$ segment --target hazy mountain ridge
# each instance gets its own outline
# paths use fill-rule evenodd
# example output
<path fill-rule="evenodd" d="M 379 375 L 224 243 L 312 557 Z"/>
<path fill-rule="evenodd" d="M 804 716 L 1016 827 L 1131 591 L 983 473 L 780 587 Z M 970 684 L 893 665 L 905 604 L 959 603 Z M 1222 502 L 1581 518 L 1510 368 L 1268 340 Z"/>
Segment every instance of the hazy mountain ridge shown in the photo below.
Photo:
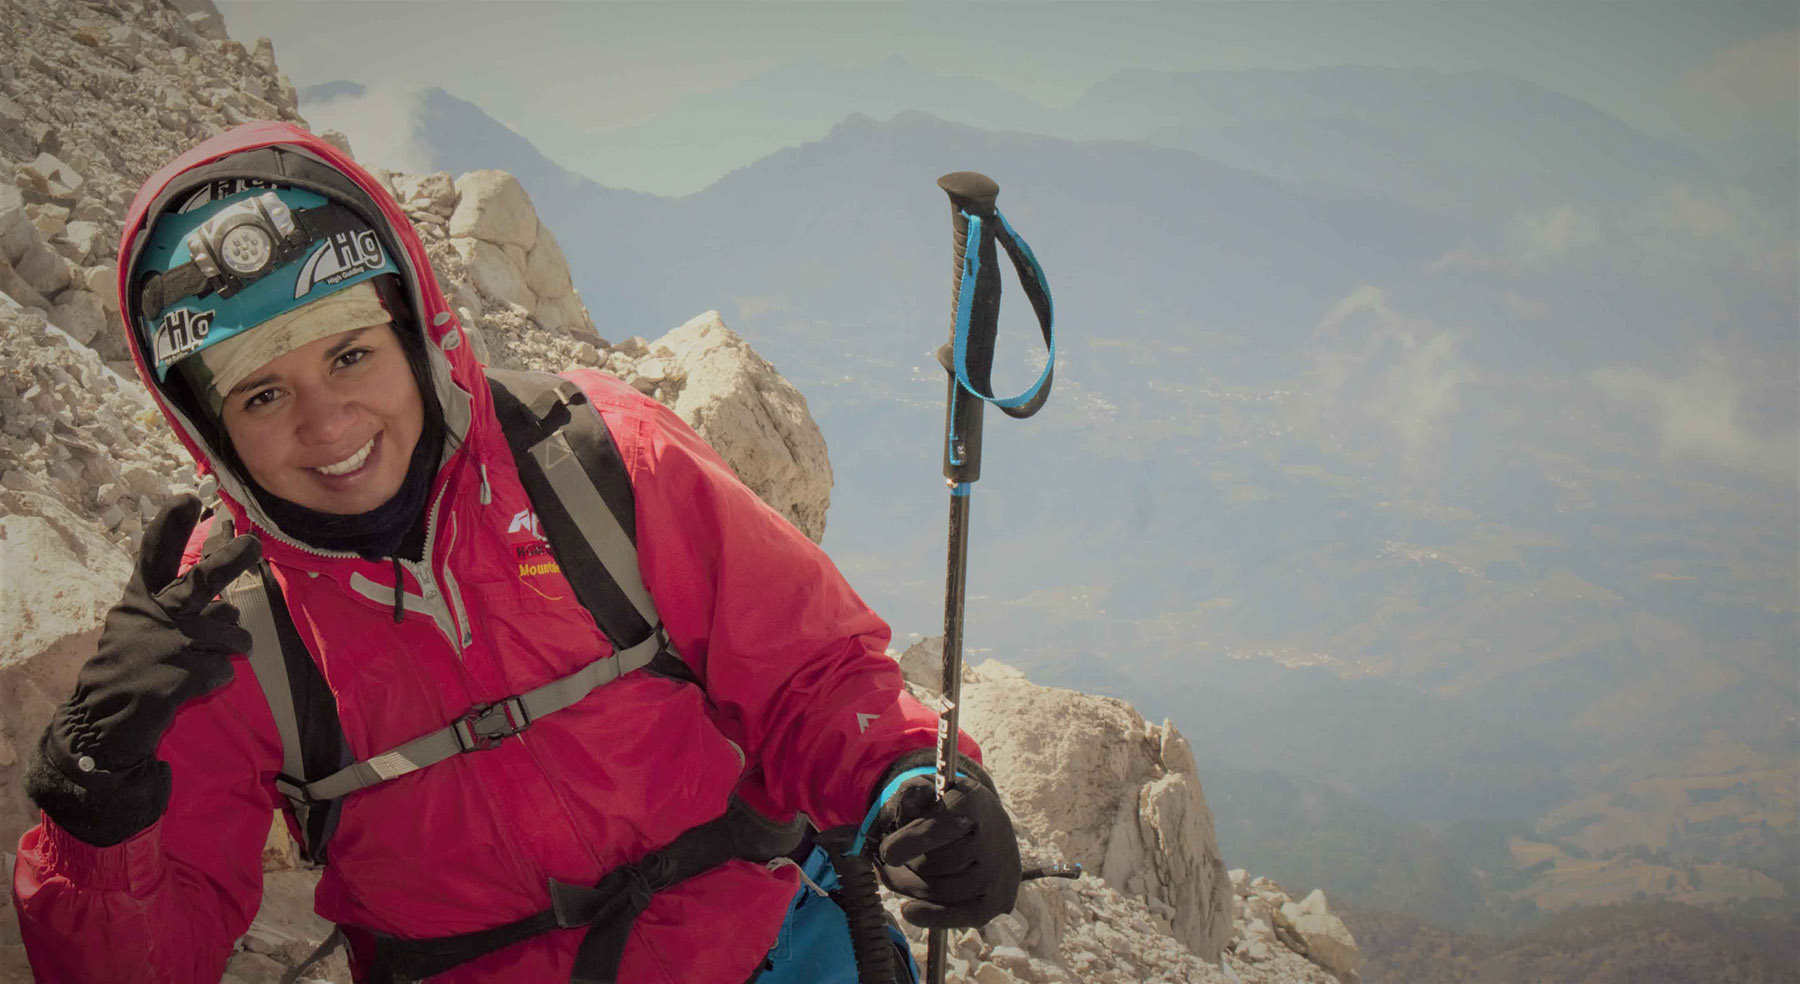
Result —
<path fill-rule="evenodd" d="M 1313 188 L 1334 188 L 1345 194 L 1375 194 L 1451 213 L 1517 205 L 1522 193 L 1536 197 L 1563 195 L 1607 199 L 1637 193 L 1654 179 L 1705 177 L 1710 169 L 1694 153 L 1643 134 L 1586 103 L 1538 85 L 1490 71 L 1452 73 L 1351 66 L 1306 71 L 1122 72 L 1098 82 L 1072 110 L 1135 125 L 1140 139 L 1188 149 Z"/>
<path fill-rule="evenodd" d="M 1707 166 L 1692 150 L 1638 132 L 1592 106 L 1539 85 L 1490 71 L 1443 72 L 1352 66 L 1303 71 L 1121 71 L 1100 80 L 1069 105 L 1053 106 L 978 78 L 940 76 L 896 57 L 876 65 L 843 67 L 805 60 L 782 64 L 727 88 L 683 97 L 647 123 L 594 134 L 560 133 L 550 155 L 605 182 L 682 195 L 700 190 L 699 182 L 675 182 L 659 174 L 676 155 L 712 160 L 715 175 L 802 142 L 818 140 L 844 117 L 860 114 L 884 120 L 908 109 L 996 132 L 1032 132 L 1070 140 L 1108 139 L 1146 142 L 1195 152 L 1317 190 L 1346 194 L 1377 194 L 1439 210 L 1501 205 L 1501 190 L 1615 196 L 1642 186 L 1644 175 L 1700 175 Z M 1558 128 L 1557 159 L 1548 162 L 1521 156 L 1519 147 L 1541 141 L 1549 120 Z M 1418 161 L 1399 183 L 1386 176 L 1400 160 Z M 707 146 L 695 146 L 691 134 L 709 133 Z"/>
<path fill-rule="evenodd" d="M 667 195 L 685 196 L 711 185 L 671 178 L 664 163 L 672 152 L 697 154 L 725 164 L 746 165 L 791 146 L 818 139 L 849 115 L 862 114 L 885 119 L 903 111 L 925 111 L 941 117 L 993 129 L 1053 133 L 1059 113 L 1024 96 L 977 78 L 940 76 L 924 72 L 897 55 L 875 66 L 839 67 L 812 60 L 784 63 L 723 90 L 684 96 L 648 122 L 586 137 L 583 146 L 556 147 L 550 152 L 607 183 L 643 188 Z M 693 134 L 706 133 L 705 145 L 696 145 Z"/>

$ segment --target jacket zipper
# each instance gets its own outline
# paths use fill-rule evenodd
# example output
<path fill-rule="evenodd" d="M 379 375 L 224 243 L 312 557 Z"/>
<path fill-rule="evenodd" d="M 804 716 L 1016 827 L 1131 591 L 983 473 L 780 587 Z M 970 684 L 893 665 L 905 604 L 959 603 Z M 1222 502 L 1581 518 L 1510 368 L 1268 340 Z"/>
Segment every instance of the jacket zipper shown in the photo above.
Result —
<path fill-rule="evenodd" d="M 449 593 L 448 601 L 433 571 L 432 560 L 440 505 L 450 483 L 446 483 L 428 509 L 426 533 L 421 561 L 417 562 L 396 558 L 403 567 L 412 574 L 419 584 L 422 603 L 439 626 L 450 625 L 452 631 L 445 633 L 458 657 L 462 657 L 464 649 L 472 643 L 472 633 L 465 617 L 457 618 L 464 610 L 460 596 L 456 589 L 454 576 L 446 568 L 444 581 Z M 397 580 L 394 589 L 397 596 L 404 591 L 404 585 Z"/>

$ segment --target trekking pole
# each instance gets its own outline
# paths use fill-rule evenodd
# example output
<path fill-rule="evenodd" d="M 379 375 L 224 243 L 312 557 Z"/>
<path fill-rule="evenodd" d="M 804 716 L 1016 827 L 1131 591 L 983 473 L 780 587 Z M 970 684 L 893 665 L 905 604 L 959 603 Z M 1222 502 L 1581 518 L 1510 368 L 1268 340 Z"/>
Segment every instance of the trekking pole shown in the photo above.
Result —
<path fill-rule="evenodd" d="M 1055 357 L 1052 304 L 1045 275 L 1025 242 L 1017 236 L 995 206 L 999 185 L 983 174 L 964 170 L 937 179 L 952 204 L 954 272 L 952 298 L 953 322 L 950 341 L 936 353 L 950 377 L 947 399 L 943 472 L 950 492 L 950 505 L 941 709 L 936 785 L 941 800 L 957 770 L 965 587 L 970 500 L 973 483 L 979 479 L 984 403 L 991 403 L 1011 417 L 1027 418 L 1043 407 L 1051 387 Z M 1000 296 L 996 242 L 1007 250 L 1038 319 L 1049 355 L 1037 382 L 1016 397 L 994 397 L 991 380 Z M 945 930 L 928 929 L 926 980 L 931 984 L 943 984 L 946 956 Z"/>

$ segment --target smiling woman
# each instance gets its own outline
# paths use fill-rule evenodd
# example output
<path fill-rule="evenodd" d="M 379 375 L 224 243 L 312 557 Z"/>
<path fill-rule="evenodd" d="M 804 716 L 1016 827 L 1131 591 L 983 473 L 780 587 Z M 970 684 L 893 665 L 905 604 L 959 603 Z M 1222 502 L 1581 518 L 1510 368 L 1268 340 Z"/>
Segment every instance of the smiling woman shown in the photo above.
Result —
<path fill-rule="evenodd" d="M 815 544 L 734 477 L 730 468 L 673 412 L 593 369 L 556 376 L 487 369 L 436 284 L 423 243 L 385 185 L 320 138 L 285 123 L 249 123 L 186 154 L 140 192 L 127 221 L 119 266 L 129 346 L 171 426 L 205 472 L 218 478 L 212 516 L 190 495 L 168 504 L 146 530 L 138 566 L 74 692 L 54 713 L 26 787 L 48 819 L 25 835 L 17 855 L 14 908 L 38 980 L 218 980 L 257 909 L 270 814 L 278 804 L 308 859 L 323 865 L 315 909 L 342 927 L 358 982 L 612 980 L 849 984 L 858 978 L 846 911 L 802 887 L 794 849 L 801 815 L 889 850 L 883 876 L 918 905 L 921 925 L 978 925 L 1012 908 L 1022 874 L 1010 822 L 966 739 L 967 759 L 941 804 L 920 765 L 936 754 L 937 716 L 905 693 L 885 627 Z M 858 915 L 870 958 L 899 957 L 879 907 Z M 796 855 L 813 882 L 830 882 L 823 848 Z"/>
<path fill-rule="evenodd" d="M 140 330 L 164 388 L 210 433 L 222 467 L 245 486 L 259 507 L 285 534 L 314 547 L 375 557 L 396 554 L 418 560 L 423 538 L 419 521 L 445 445 L 442 406 L 434 392 L 422 331 L 414 320 L 396 261 L 364 214 L 315 192 L 258 181 L 209 181 L 183 195 L 155 225 L 138 262 L 133 291 L 142 301 Z"/>
<path fill-rule="evenodd" d="M 214 376 L 214 390 L 223 389 L 222 420 L 228 438 L 250 478 L 269 493 L 306 508 L 333 514 L 356 514 L 376 509 L 400 491 L 425 421 L 423 403 L 400 338 L 378 303 L 373 287 L 365 287 L 373 312 L 350 320 L 382 319 L 376 324 L 338 332 L 349 304 L 335 303 L 340 294 L 300 310 L 296 338 L 318 330 L 330 331 L 257 367 L 241 383 Z"/>

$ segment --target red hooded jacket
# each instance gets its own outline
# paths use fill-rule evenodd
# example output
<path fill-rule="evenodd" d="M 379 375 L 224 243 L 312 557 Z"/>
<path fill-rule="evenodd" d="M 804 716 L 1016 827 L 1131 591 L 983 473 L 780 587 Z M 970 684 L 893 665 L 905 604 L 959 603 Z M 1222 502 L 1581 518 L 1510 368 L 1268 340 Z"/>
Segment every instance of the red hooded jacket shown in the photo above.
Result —
<path fill-rule="evenodd" d="M 205 142 L 152 176 L 130 208 L 120 251 L 125 327 L 141 375 L 202 472 L 214 474 L 238 529 L 258 535 L 300 633 L 335 697 L 346 737 L 360 759 L 441 727 L 474 705 L 519 693 L 574 672 L 610 647 L 546 554 L 476 360 L 438 286 L 419 238 L 386 189 L 337 149 L 293 125 L 256 122 Z M 757 498 L 692 430 L 665 408 L 596 370 L 568 372 L 599 410 L 623 456 L 634 488 L 640 568 L 674 644 L 705 688 L 635 672 L 540 720 L 493 751 L 459 756 L 347 798 L 314 905 L 324 918 L 397 936 L 422 939 L 488 928 L 548 909 L 548 879 L 587 885 L 723 812 L 732 792 L 776 814 L 804 813 L 821 829 L 861 820 L 878 778 L 898 755 L 934 744 L 937 716 L 904 694 L 898 666 L 884 654 L 890 632 L 813 543 Z M 236 153 L 274 146 L 343 172 L 381 206 L 426 333 L 448 425 L 461 439 L 435 478 L 425 561 L 404 569 L 405 618 L 393 621 L 396 565 L 307 548 L 276 528 L 155 383 L 135 329 L 128 271 L 154 199 L 191 170 Z M 45 820 L 21 838 L 12 891 L 29 957 L 41 982 L 215 982 L 261 902 L 260 852 L 280 797 L 272 783 L 283 761 L 274 721 L 246 660 L 229 685 L 182 707 L 157 752 L 173 769 L 173 797 L 162 820 L 118 846 L 93 847 Z M 739 984 L 752 975 L 775 937 L 798 879 L 791 871 L 736 860 L 656 895 L 634 926 L 621 969 L 622 984 Z M 567 981 L 583 930 L 555 931 L 499 951 L 433 979 L 444 982 Z M 361 973 L 370 955 L 353 934 L 353 966 Z M 197 558 L 205 527 L 190 542 L 188 562 Z"/>

